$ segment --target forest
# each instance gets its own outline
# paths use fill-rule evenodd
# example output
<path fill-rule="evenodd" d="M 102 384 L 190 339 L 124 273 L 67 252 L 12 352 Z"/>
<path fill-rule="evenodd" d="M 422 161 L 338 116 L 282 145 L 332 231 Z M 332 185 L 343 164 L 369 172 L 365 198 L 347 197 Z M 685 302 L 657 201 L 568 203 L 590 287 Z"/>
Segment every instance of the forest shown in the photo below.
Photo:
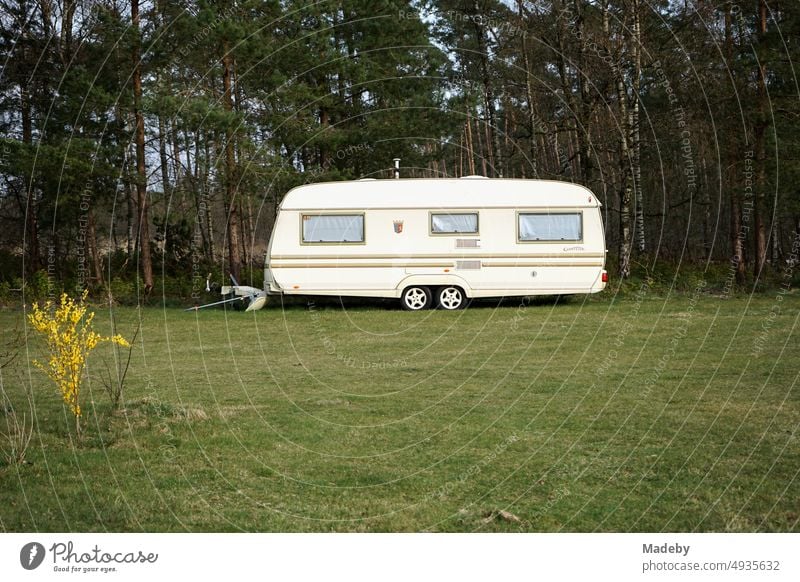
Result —
<path fill-rule="evenodd" d="M 800 95 L 795 64 L 800 58 L 800 4 L 795 0 L 327 0 L 142 1 L 134 0 L 0 0 L 0 299 L 46 296 L 62 289 L 147 299 L 153 295 L 187 298 L 198 271 L 260 285 L 265 250 L 280 199 L 292 187 L 311 182 L 393 177 L 393 158 L 399 158 L 402 178 L 489 176 L 578 182 L 593 190 L 602 202 L 612 276 L 619 281 L 664 266 L 707 272 L 716 288 L 751 290 L 765 281 L 793 278 L 800 245 Z"/>

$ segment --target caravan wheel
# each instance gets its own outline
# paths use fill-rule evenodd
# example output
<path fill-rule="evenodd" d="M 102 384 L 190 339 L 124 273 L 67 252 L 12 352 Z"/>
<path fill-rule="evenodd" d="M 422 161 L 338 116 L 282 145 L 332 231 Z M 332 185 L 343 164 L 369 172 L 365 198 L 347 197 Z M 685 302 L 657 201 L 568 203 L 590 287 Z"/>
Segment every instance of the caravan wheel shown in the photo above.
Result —
<path fill-rule="evenodd" d="M 411 286 L 404 290 L 401 297 L 401 304 L 404 310 L 415 311 L 422 310 L 428 308 L 432 302 L 432 298 L 430 290 L 426 287 L 422 286 Z"/>
<path fill-rule="evenodd" d="M 437 296 L 437 302 L 439 307 L 446 310 L 457 310 L 466 306 L 466 297 L 463 290 L 461 288 L 454 286 L 447 286 L 439 289 Z"/>

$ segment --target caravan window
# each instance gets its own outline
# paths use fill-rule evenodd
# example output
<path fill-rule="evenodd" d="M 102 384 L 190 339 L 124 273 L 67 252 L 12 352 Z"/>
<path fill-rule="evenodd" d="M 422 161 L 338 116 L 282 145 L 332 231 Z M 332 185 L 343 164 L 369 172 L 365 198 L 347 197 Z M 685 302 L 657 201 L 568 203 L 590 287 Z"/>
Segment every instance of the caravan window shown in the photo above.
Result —
<path fill-rule="evenodd" d="M 344 214 L 304 215 L 302 217 L 302 243 L 364 243 L 364 214 Z"/>
<path fill-rule="evenodd" d="M 456 214 L 446 213 L 431 213 L 431 234 L 478 234 L 478 213 L 460 213 Z"/>
<path fill-rule="evenodd" d="M 568 241 L 582 241 L 582 213 L 518 213 L 518 241 L 523 242 Z"/>

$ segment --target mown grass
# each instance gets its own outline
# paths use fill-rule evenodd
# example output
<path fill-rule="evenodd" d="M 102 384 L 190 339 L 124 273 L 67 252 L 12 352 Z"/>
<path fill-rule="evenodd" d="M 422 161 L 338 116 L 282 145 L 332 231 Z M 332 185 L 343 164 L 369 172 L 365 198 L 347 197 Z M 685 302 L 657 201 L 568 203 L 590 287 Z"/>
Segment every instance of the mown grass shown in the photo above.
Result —
<path fill-rule="evenodd" d="M 142 321 L 120 412 L 112 413 L 98 376 L 109 348 L 95 352 L 84 396 L 87 426 L 83 440 L 76 440 L 58 397 L 29 360 L 41 356 L 41 343 L 31 336 L 20 343 L 19 365 L 1 369 L 4 390 L 17 414 L 29 413 L 26 394 L 31 394 L 37 427 L 25 464 L 0 466 L 0 529 L 10 531 L 796 531 L 798 527 L 799 470 L 798 295 L 721 298 L 702 295 L 660 296 L 646 293 L 597 301 L 575 299 L 565 304 L 483 304 L 458 313 L 407 313 L 381 306 L 272 306 L 258 313 L 116 308 L 118 331 L 127 335 Z M 2 329 L 23 328 L 19 311 L 0 312 Z M 97 329 L 109 334 L 109 313 L 97 308 Z"/>

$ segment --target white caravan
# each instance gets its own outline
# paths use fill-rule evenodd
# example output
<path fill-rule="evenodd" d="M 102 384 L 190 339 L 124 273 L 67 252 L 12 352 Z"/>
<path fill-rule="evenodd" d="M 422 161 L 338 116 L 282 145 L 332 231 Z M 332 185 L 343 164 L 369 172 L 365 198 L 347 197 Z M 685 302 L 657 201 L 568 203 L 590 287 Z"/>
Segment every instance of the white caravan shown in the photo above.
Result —
<path fill-rule="evenodd" d="M 448 310 L 463 308 L 470 298 L 596 293 L 604 289 L 607 281 L 605 240 L 599 202 L 590 189 L 558 181 L 473 178 L 452 179 L 372 179 L 304 185 L 287 192 L 280 206 L 266 255 L 264 291 L 238 286 L 222 290 L 250 297 L 250 310 L 264 306 L 265 294 L 347 296 L 397 298 L 406 310 L 421 310 L 433 306 Z"/>

